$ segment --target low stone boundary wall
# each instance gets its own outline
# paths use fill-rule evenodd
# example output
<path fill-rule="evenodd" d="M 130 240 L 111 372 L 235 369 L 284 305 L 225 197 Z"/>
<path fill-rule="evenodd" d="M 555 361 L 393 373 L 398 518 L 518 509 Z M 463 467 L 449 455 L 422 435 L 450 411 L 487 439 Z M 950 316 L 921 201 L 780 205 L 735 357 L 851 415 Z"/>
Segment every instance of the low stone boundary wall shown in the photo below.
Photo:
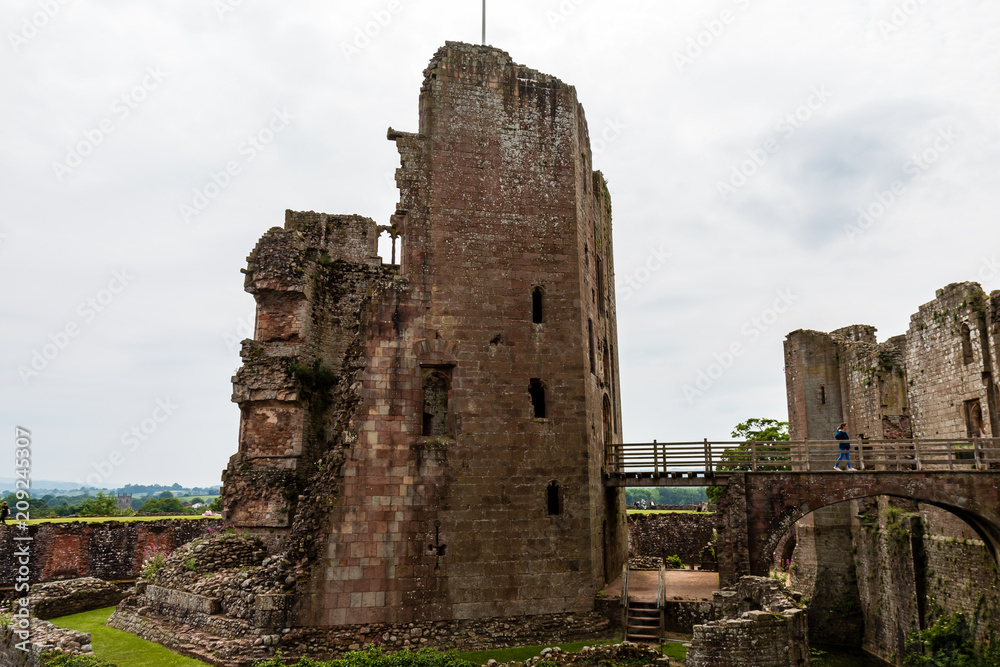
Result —
<path fill-rule="evenodd" d="M 696 565 L 701 563 L 701 554 L 706 545 L 711 541 L 717 520 L 717 515 L 708 513 L 684 514 L 660 513 L 662 514 L 628 514 L 628 552 L 630 557 L 643 556 L 666 560 L 673 555 L 679 556 L 685 565 Z"/>
<path fill-rule="evenodd" d="M 177 519 L 150 522 L 126 521 L 50 523 L 32 525 L 24 529 L 13 527 L 0 531 L 0 588 L 13 588 L 19 573 L 24 548 L 28 549 L 28 576 L 33 583 L 90 577 L 113 581 L 137 579 L 146 549 L 156 549 L 163 553 L 168 553 L 178 546 L 204 534 L 210 529 L 219 525 L 214 519 Z M 31 541 L 14 541 L 15 537 L 30 537 Z"/>
<path fill-rule="evenodd" d="M 79 655 L 93 655 L 91 643 L 91 635 L 57 627 L 46 621 L 33 618 L 29 621 L 30 639 L 23 639 L 18 633 L 18 629 L 13 625 L 0 628 L 0 667 L 41 667 L 42 663 L 41 656 L 49 652 L 57 650 L 63 653 Z M 24 641 L 28 642 L 27 651 L 18 648 L 19 643 L 25 649 Z"/>
<path fill-rule="evenodd" d="M 735 586 L 715 593 L 713 603 L 726 618 L 694 627 L 694 634 L 685 663 L 689 667 L 806 667 L 810 665 L 807 614 L 775 580 L 758 577 L 742 577 Z"/>
<path fill-rule="evenodd" d="M 435 621 L 390 625 L 375 624 L 329 628 L 282 629 L 278 633 L 226 638 L 197 623 L 180 623 L 145 610 L 141 614 L 129 609 L 120 609 L 109 620 L 108 625 L 164 645 L 182 654 L 216 665 L 231 667 L 249 667 L 254 661 L 273 657 L 279 647 L 285 659 L 304 657 L 326 660 L 339 657 L 350 651 L 363 649 L 366 644 L 376 642 L 388 652 L 427 647 L 468 651 L 517 646 L 552 644 L 575 640 L 606 638 L 613 632 L 610 622 L 597 613 L 577 614 L 558 614 L 459 621 Z"/>
<path fill-rule="evenodd" d="M 33 616 L 44 620 L 116 605 L 126 596 L 125 590 L 121 586 L 95 578 L 85 578 L 39 584 L 31 587 L 29 607 Z"/>

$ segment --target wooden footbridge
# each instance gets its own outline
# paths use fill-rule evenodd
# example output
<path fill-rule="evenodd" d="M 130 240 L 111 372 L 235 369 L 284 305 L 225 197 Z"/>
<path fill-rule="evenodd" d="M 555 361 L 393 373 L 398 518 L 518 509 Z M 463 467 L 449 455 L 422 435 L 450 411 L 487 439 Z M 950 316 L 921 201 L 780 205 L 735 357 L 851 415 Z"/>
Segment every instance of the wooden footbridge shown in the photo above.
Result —
<path fill-rule="evenodd" d="M 604 483 L 609 487 L 676 486 L 729 486 L 718 502 L 720 578 L 724 584 L 733 582 L 742 571 L 765 576 L 780 538 L 803 516 L 824 506 L 867 497 L 888 496 L 903 498 L 940 507 L 965 520 L 980 536 L 999 564 L 1000 560 L 1000 438 L 965 439 L 851 440 L 850 469 L 843 460 L 835 470 L 840 441 L 718 442 L 691 442 L 612 445 L 606 452 Z"/>
<path fill-rule="evenodd" d="M 700 442 L 614 444 L 607 450 L 604 480 L 607 487 L 658 486 L 725 486 L 733 472 L 773 473 L 778 472 L 812 473 L 827 472 L 834 474 L 841 441 L 832 440 L 780 441 L 710 441 L 706 439 Z M 1000 470 L 1000 438 L 977 438 L 973 439 L 852 440 L 850 448 L 850 463 L 840 461 L 839 471 L 850 472 L 849 465 L 857 471 L 873 472 L 980 471 Z"/>

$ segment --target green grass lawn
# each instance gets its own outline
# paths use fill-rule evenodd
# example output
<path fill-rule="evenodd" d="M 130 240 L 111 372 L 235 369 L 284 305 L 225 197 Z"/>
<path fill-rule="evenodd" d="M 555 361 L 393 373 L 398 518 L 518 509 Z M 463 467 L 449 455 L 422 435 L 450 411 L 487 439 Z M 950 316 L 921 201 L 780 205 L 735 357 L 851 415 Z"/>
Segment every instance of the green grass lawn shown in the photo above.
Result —
<path fill-rule="evenodd" d="M 174 515 L 170 516 L 143 516 L 121 517 L 56 517 L 37 519 L 33 519 L 27 522 L 30 525 L 46 523 L 92 522 L 141 522 L 156 521 L 170 519 L 193 520 L 208 519 L 213 520 L 222 518 L 219 516 L 205 517 L 201 515 Z"/>
<path fill-rule="evenodd" d="M 50 621 L 57 626 L 91 634 L 93 647 L 96 657 L 116 664 L 120 667 L 193 667 L 207 665 L 202 662 L 176 654 L 161 646 L 130 634 L 104 625 L 115 608 L 109 607 L 102 609 L 63 617 Z"/>
<path fill-rule="evenodd" d="M 662 653 L 667 656 L 682 661 L 686 659 L 687 648 L 682 643 L 676 642 L 665 642 L 661 648 Z"/>

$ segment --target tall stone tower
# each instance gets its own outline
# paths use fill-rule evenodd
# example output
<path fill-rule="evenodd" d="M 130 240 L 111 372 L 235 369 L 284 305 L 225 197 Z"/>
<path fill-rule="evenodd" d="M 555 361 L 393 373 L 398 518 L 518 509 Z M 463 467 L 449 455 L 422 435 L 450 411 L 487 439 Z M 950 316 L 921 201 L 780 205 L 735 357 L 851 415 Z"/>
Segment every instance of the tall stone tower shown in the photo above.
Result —
<path fill-rule="evenodd" d="M 621 439 L 610 197 L 601 173 L 593 171 L 586 120 L 573 86 L 514 63 L 506 53 L 493 48 L 448 42 L 425 69 L 418 134 L 388 130 L 402 157 L 396 177 L 401 199 L 389 226 L 356 216 L 287 212 L 285 226 L 268 231 L 248 259 L 246 285 L 257 301 L 256 336 L 243 344 L 243 366 L 234 379 L 234 399 L 241 408 L 240 447 L 223 477 L 226 512 L 234 524 L 264 535 L 273 553 L 285 552 L 294 571 L 294 625 L 327 626 L 552 614 L 593 610 L 595 592 L 617 573 L 625 556 L 624 500 L 619 490 L 605 490 L 601 477 L 607 446 Z M 399 264 L 385 264 L 375 253 L 379 233 L 391 235 Z"/>

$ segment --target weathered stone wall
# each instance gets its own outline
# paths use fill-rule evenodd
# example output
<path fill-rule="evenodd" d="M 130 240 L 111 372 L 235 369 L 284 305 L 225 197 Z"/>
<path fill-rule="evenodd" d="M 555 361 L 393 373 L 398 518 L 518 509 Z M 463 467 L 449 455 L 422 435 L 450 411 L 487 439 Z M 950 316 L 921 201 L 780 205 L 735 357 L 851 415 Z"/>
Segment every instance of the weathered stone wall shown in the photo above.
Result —
<path fill-rule="evenodd" d="M 661 514 L 628 514 L 628 547 L 630 556 L 643 556 L 662 559 L 664 563 L 669 556 L 676 555 L 687 565 L 695 565 L 701 562 L 701 552 L 712 539 L 717 519 L 715 514 L 680 514 L 665 513 Z"/>
<path fill-rule="evenodd" d="M 912 317 L 907 335 L 906 364 L 908 376 L 912 382 L 908 392 L 913 408 L 914 436 L 921 438 L 944 438 L 994 436 L 1000 435 L 997 425 L 997 388 L 992 373 L 994 363 L 991 358 L 988 328 L 988 299 L 976 283 L 960 283 L 950 285 L 938 291 L 936 300 L 922 306 Z M 978 405 L 979 413 L 976 426 L 971 421 L 969 412 L 973 404 Z"/>
<path fill-rule="evenodd" d="M 818 509 L 795 525 L 795 542 L 789 583 L 809 600 L 807 613 L 811 641 L 827 644 L 861 647 L 864 627 L 859 597 L 856 568 L 853 555 L 852 502 L 846 502 Z"/>
<path fill-rule="evenodd" d="M 805 612 L 774 580 L 756 577 L 742 577 L 734 587 L 715 593 L 714 603 L 721 611 L 721 619 L 694 627 L 694 633 L 685 663 L 689 667 L 797 667 L 810 665 L 809 653 L 808 625 Z"/>
<path fill-rule="evenodd" d="M 29 526 L 26 530 L 12 527 L 0 532 L 0 586 L 13 589 L 20 567 L 21 551 L 27 544 L 30 554 L 29 563 L 31 584 L 90 576 L 106 580 L 133 580 L 137 577 L 146 549 L 154 548 L 165 553 L 190 540 L 203 534 L 210 528 L 219 525 L 213 520 L 201 520 L 180 519 L 148 522 L 126 522 L 118 521 L 96 522 L 44 523 Z M 32 539 L 27 542 L 14 540 L 26 535 Z"/>
<path fill-rule="evenodd" d="M 390 225 L 382 227 L 363 217 L 287 212 L 285 227 L 269 230 L 248 259 L 246 286 L 258 305 L 255 340 L 245 342 L 232 396 L 241 408 L 240 448 L 225 473 L 223 495 L 228 519 L 259 534 L 290 566 L 274 578 L 295 584 L 291 626 L 333 626 L 590 612 L 594 594 L 623 564 L 627 531 L 621 489 L 605 490 L 601 477 L 608 446 L 621 440 L 610 197 L 604 179 L 593 167 L 586 122 L 574 89 L 557 79 L 516 64 L 498 49 L 450 43 L 436 53 L 424 75 L 418 133 L 388 131 L 402 158 L 396 177 L 401 197 Z M 399 238 L 399 265 L 383 265 L 375 250 L 380 230 Z"/>

